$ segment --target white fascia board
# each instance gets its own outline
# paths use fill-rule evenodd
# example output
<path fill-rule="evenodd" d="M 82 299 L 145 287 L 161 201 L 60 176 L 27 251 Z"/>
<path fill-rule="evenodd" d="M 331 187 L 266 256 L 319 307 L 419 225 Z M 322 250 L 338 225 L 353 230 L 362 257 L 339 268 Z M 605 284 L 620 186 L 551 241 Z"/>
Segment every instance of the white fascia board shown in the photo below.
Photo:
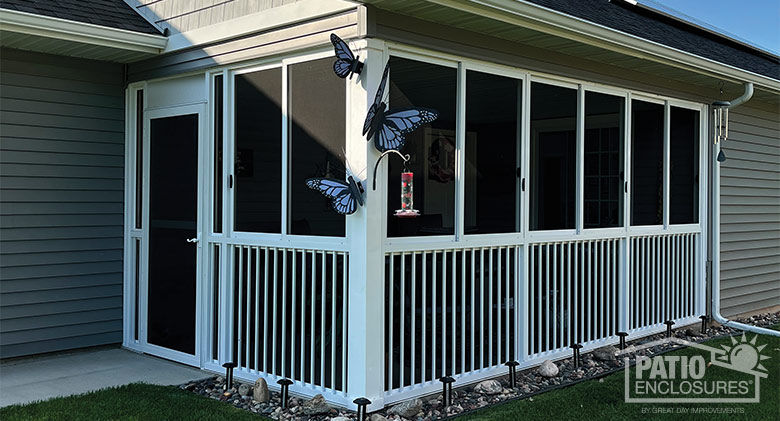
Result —
<path fill-rule="evenodd" d="M 737 83 L 752 82 L 766 90 L 780 95 L 780 81 L 752 72 L 651 41 L 576 17 L 520 0 L 426 0 L 432 3 L 501 21 L 615 51 L 636 57 L 643 58 L 711 76 L 720 77 Z"/>
<path fill-rule="evenodd" d="M 159 54 L 167 43 L 167 38 L 161 35 L 155 35 L 115 28 L 29 13 L 5 9 L 0 12 L 0 31 L 20 33 L 107 47 L 153 54 Z"/>
<path fill-rule="evenodd" d="M 302 0 L 294 3 L 276 7 L 200 28 L 170 36 L 168 44 L 163 52 L 166 53 L 201 45 L 213 43 L 275 28 L 294 24 L 312 19 L 356 9 L 358 4 L 343 0 Z"/>

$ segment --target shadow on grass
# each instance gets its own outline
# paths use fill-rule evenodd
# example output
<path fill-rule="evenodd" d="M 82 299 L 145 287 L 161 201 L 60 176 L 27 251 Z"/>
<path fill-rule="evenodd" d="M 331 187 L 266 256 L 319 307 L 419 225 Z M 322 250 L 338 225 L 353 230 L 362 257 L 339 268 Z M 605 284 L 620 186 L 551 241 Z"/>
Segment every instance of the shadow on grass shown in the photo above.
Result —
<path fill-rule="evenodd" d="M 41 402 L 11 406 L 0 409 L 0 420 L 6 421 L 19 420 L 87 420 L 91 421 L 110 420 L 226 420 L 236 421 L 251 420 L 256 421 L 266 419 L 260 416 L 173 386 L 159 386 L 139 383 L 119 387 L 106 389 L 81 395 L 53 399 Z"/>

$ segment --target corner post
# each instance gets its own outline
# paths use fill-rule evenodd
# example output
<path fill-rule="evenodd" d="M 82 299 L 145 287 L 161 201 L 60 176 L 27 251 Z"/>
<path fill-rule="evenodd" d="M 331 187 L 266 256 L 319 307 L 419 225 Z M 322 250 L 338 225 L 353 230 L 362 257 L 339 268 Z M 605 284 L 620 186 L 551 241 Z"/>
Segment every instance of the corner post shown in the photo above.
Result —
<path fill-rule="evenodd" d="M 347 217 L 347 233 L 349 248 L 348 331 L 347 336 L 348 362 L 346 383 L 348 397 L 353 398 L 364 397 L 372 402 L 367 408 L 368 412 L 380 409 L 384 406 L 384 286 L 383 222 L 386 185 L 386 163 L 382 163 L 377 175 L 377 191 L 371 190 L 371 170 L 379 155 L 372 143 L 367 142 L 361 131 L 366 113 L 372 102 L 381 78 L 386 59 L 383 42 L 370 39 L 349 42 L 356 54 L 365 63 L 362 73 L 348 82 L 347 97 L 347 130 L 346 149 L 347 159 L 357 181 L 363 184 L 365 191 L 365 205 L 354 214 Z"/>

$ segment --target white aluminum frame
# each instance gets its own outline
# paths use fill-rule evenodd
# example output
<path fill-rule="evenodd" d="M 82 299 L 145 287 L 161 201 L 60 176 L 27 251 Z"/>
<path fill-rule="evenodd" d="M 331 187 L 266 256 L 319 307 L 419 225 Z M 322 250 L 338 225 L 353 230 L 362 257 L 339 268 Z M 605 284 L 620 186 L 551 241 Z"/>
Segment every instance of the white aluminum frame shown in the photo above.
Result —
<path fill-rule="evenodd" d="M 136 238 L 142 241 L 142 269 L 147 264 L 148 212 L 144 213 L 144 228 L 134 229 L 134 103 L 136 90 L 145 89 L 144 100 L 150 98 L 146 82 L 129 85 L 127 90 L 126 107 L 125 223 L 124 346 L 137 351 L 153 353 L 217 372 L 224 371 L 220 365 L 231 354 L 232 316 L 232 281 L 228 278 L 233 266 L 231 245 L 306 249 L 349 253 L 349 345 L 348 395 L 338 397 L 327 393 L 326 400 L 348 407 L 354 397 L 365 396 L 372 401 L 371 410 L 405 398 L 438 391 L 438 384 L 407 388 L 402 393 L 388 394 L 384 388 L 384 320 L 375 316 L 384 313 L 385 300 L 384 293 L 384 272 L 376 269 L 383 266 L 386 253 L 508 246 L 516 246 L 515 315 L 515 354 L 525 368 L 541 362 L 542 357 L 528 358 L 528 340 L 524 314 L 528 307 L 528 257 L 530 244 L 614 238 L 623 242 L 617 267 L 623 281 L 627 279 L 631 256 L 630 239 L 636 236 L 655 234 L 697 233 L 699 252 L 694 267 L 699 288 L 696 298 L 696 309 L 704 310 L 703 276 L 706 259 L 707 193 L 708 109 L 705 105 L 642 92 L 511 67 L 376 39 L 350 41 L 353 50 L 367 62 L 363 74 L 346 82 L 347 158 L 357 171 L 366 168 L 360 180 L 370 186 L 370 171 L 379 155 L 360 133 L 365 111 L 372 101 L 385 63 L 390 55 L 456 68 L 458 72 L 456 138 L 455 228 L 452 236 L 387 238 L 387 200 L 387 163 L 383 162 L 377 175 L 377 190 L 366 189 L 366 206 L 347 218 L 345 237 L 327 237 L 288 235 L 286 220 L 288 187 L 285 175 L 282 191 L 282 234 L 245 233 L 233 231 L 232 205 L 235 191 L 227 187 L 233 166 L 233 75 L 266 68 L 281 67 L 283 80 L 283 168 L 287 175 L 289 136 L 287 130 L 287 65 L 332 56 L 332 50 L 329 44 L 274 57 L 214 68 L 204 74 L 205 101 L 181 107 L 168 107 L 151 110 L 144 106 L 146 121 L 152 112 L 200 107 L 199 159 L 202 169 L 199 174 L 199 281 L 196 356 L 182 356 L 145 344 L 145 331 L 136 342 L 133 337 L 134 304 L 135 294 L 144 297 L 146 273 L 141 273 L 141 291 L 134 291 L 133 252 Z M 463 231 L 465 103 L 466 73 L 468 69 L 522 80 L 519 155 L 522 176 L 527 186 L 518 196 L 519 228 L 516 232 L 467 236 Z M 700 110 L 699 185 L 699 220 L 698 224 L 668 225 L 668 210 L 662 226 L 634 227 L 630 225 L 631 195 L 631 106 L 633 98 L 663 104 L 665 108 L 665 156 L 669 154 L 668 113 L 670 105 Z M 532 81 L 568 86 L 578 90 L 577 119 L 577 221 L 575 230 L 529 231 L 530 164 L 530 102 Z M 584 93 L 589 91 L 625 97 L 624 170 L 628 188 L 623 200 L 624 225 L 616 228 L 583 229 L 583 157 Z M 222 233 L 216 234 L 212 231 L 214 121 L 212 112 L 214 75 L 223 74 L 223 156 Z M 226 322 L 220 323 L 218 359 L 211 359 L 212 301 L 210 247 L 220 244 L 221 255 L 220 316 Z M 620 302 L 620 327 L 627 329 L 630 292 L 626 287 Z M 504 369 L 495 368 L 471 374 L 462 380 L 470 382 L 502 374 Z M 665 326 L 653 326 L 634 333 L 632 338 L 662 331 Z M 320 389 L 299 388 L 293 385 L 291 392 L 306 395 L 319 393 Z M 665 207 L 668 206 L 668 175 L 664 176 Z M 144 158 L 144 183 L 148 182 L 149 159 Z M 257 377 L 238 372 L 235 377 L 250 381 Z M 583 352 L 601 345 L 604 341 L 584 345 Z M 545 355 L 551 359 L 567 358 L 568 354 Z M 145 314 L 145 300 L 140 299 L 140 313 Z M 145 326 L 145 319 L 139 318 L 140 327 Z M 148 197 L 144 197 L 144 207 L 148 206 Z"/>
<path fill-rule="evenodd" d="M 526 180 L 526 189 L 521 198 L 521 229 L 515 233 L 472 235 L 456 235 L 463 230 L 455 226 L 455 235 L 415 237 L 385 237 L 385 252 L 461 247 L 458 243 L 469 243 L 475 246 L 497 246 L 521 239 L 525 242 L 534 241 L 571 239 L 574 233 L 578 239 L 603 238 L 628 234 L 657 233 L 659 229 L 670 232 L 687 232 L 692 229 L 701 232 L 706 220 L 706 212 L 699 212 L 699 224 L 669 225 L 668 220 L 668 175 L 664 176 L 665 201 L 664 224 L 648 226 L 634 226 L 630 225 L 631 165 L 631 104 L 633 99 L 665 105 L 664 125 L 668 129 L 668 107 L 673 106 L 700 111 L 701 129 L 699 133 L 701 145 L 705 145 L 707 118 L 705 105 L 655 94 L 537 72 L 481 61 L 392 42 L 384 42 L 384 54 L 458 69 L 458 111 L 456 127 L 465 127 L 465 70 L 473 70 L 523 80 L 522 110 L 522 137 L 521 151 L 523 176 Z M 628 183 L 628 192 L 624 192 L 624 222 L 622 227 L 585 229 L 582 223 L 582 157 L 578 157 L 577 170 L 578 198 L 577 223 L 574 229 L 546 231 L 529 229 L 528 222 L 529 212 L 530 170 L 530 86 L 532 81 L 579 90 L 577 123 L 578 155 L 581 155 L 584 123 L 584 93 L 593 91 L 625 98 L 624 125 L 624 170 Z M 699 205 L 700 211 L 706 194 L 706 184 L 702 180 L 706 174 L 704 150 L 700 145 L 699 152 L 700 175 L 699 190 Z M 463 187 L 462 175 L 456 167 L 456 208 L 455 215 L 463 213 Z M 668 161 L 669 131 L 665 130 L 664 141 L 665 161 Z M 456 163 L 462 167 L 463 152 L 458 151 Z M 383 221 L 383 233 L 386 233 L 386 221 Z M 381 185 L 379 177 L 376 184 Z M 386 174 L 386 170 L 378 174 Z"/>
<path fill-rule="evenodd" d="M 204 181 L 208 174 L 201 170 L 206 160 L 205 146 L 209 143 L 204 134 L 207 126 L 205 103 L 178 105 L 148 109 L 145 102 L 144 107 L 142 139 L 143 143 L 142 230 L 135 229 L 135 164 L 136 128 L 135 107 L 128 106 L 128 123 L 129 127 L 126 145 L 126 202 L 133 207 L 126 207 L 125 220 L 125 256 L 127 263 L 125 273 L 125 319 L 124 346 L 137 351 L 147 353 L 191 365 L 200 365 L 204 347 L 203 332 L 204 285 L 203 244 L 204 221 L 203 198 Z M 148 302 L 144 297 L 148 295 L 149 205 L 150 140 L 150 122 L 155 119 L 193 114 L 198 116 L 198 160 L 195 164 L 198 170 L 196 190 L 198 207 L 197 211 L 196 236 L 196 275 L 195 354 L 190 354 L 165 348 L 148 342 L 147 330 L 148 318 Z M 129 97 L 128 105 L 135 105 L 135 92 L 144 88 L 144 102 L 148 99 L 147 85 L 139 84 L 128 87 Z M 134 257 L 136 240 L 141 242 L 140 273 L 135 273 Z M 138 340 L 134 338 L 134 320 L 138 317 Z M 139 289 L 135 290 L 135 275 L 139 275 Z M 139 308 L 135 308 L 136 293 L 139 297 Z"/>
<path fill-rule="evenodd" d="M 207 72 L 208 97 L 213 105 L 214 79 L 215 75 L 223 75 L 223 146 L 222 233 L 214 233 L 210 220 L 214 213 L 212 183 L 206 183 L 208 201 L 202 205 L 208 208 L 209 217 L 205 236 L 208 249 L 219 244 L 221 255 L 219 297 L 220 320 L 219 329 L 218 359 L 204 359 L 201 368 L 217 372 L 225 371 L 220 364 L 229 360 L 233 352 L 233 332 L 231 328 L 235 323 L 233 311 L 234 284 L 232 274 L 234 263 L 233 248 L 246 246 L 263 248 L 306 250 L 310 252 L 333 252 L 349 255 L 351 251 L 350 234 L 352 230 L 349 217 L 345 222 L 345 237 L 323 236 L 309 236 L 289 234 L 289 149 L 291 142 L 289 131 L 289 96 L 288 65 L 320 59 L 332 56 L 332 47 L 328 45 L 280 57 L 265 58 L 223 67 Z M 236 75 L 269 69 L 281 69 L 282 85 L 282 137 L 282 149 L 281 233 L 267 233 L 238 231 L 234 229 L 234 218 L 235 188 L 229 188 L 229 178 L 233 175 L 235 187 L 234 161 L 235 155 L 235 94 L 234 83 Z M 322 393 L 328 401 L 347 407 L 352 403 L 342 392 L 332 393 L 323 387 L 297 382 L 290 387 L 291 393 L 307 396 Z M 253 382 L 259 376 L 266 377 L 271 388 L 277 388 L 276 381 L 279 377 L 257 371 L 236 370 L 235 378 Z M 345 104 L 347 119 L 350 118 L 352 97 L 360 91 L 354 89 L 354 83 L 346 82 Z M 209 332 L 213 329 L 211 301 L 205 301 Z M 211 137 L 208 164 L 210 175 L 213 171 L 213 137 Z M 347 161 L 352 164 L 353 158 L 347 141 Z M 209 136 L 213 136 L 214 130 L 212 117 Z M 210 270 L 203 276 L 211 283 Z M 210 349 L 211 341 L 203 346 Z M 349 126 L 347 132 L 349 140 Z"/>
<path fill-rule="evenodd" d="M 706 200 L 707 196 L 706 151 L 707 106 L 701 104 L 649 93 L 498 65 L 387 41 L 383 50 L 385 54 L 435 64 L 458 68 L 457 126 L 456 185 L 456 219 L 455 236 L 386 237 L 386 220 L 382 221 L 383 251 L 388 254 L 429 250 L 455 250 L 466 248 L 518 245 L 522 261 L 517 264 L 516 296 L 519 302 L 516 306 L 516 328 L 524 331 L 517 336 L 516 350 L 522 368 L 538 364 L 542 357 L 528 359 L 528 345 L 527 330 L 520 321 L 528 304 L 527 285 L 528 267 L 527 263 L 529 244 L 546 243 L 571 240 L 619 239 L 617 262 L 619 282 L 625 284 L 629 276 L 631 251 L 630 240 L 633 236 L 685 233 L 698 234 L 698 252 L 694 267 L 697 282 L 696 307 L 698 314 L 704 311 L 704 281 L 702 277 L 706 260 Z M 522 174 L 526 181 L 526 190 L 522 192 L 520 209 L 521 229 L 515 233 L 472 235 L 463 235 L 464 185 L 463 178 L 465 119 L 465 70 L 476 70 L 523 80 L 521 135 Z M 530 98 L 532 81 L 577 89 L 577 203 L 575 229 L 548 231 L 533 231 L 529 230 L 530 170 Z M 584 229 L 584 94 L 589 91 L 624 97 L 623 167 L 628 189 L 623 188 L 623 223 L 621 227 Z M 663 225 L 647 226 L 631 226 L 631 105 L 633 99 L 664 105 L 664 214 Z M 699 152 L 699 218 L 697 224 L 669 225 L 669 130 L 670 106 L 677 106 L 700 111 Z M 387 392 L 385 403 L 435 391 L 436 385 L 427 385 L 414 392 L 412 386 L 400 391 Z M 624 330 L 628 326 L 630 290 L 624 287 L 618 303 L 620 313 L 619 326 Z M 631 332 L 630 339 L 663 331 L 666 326 L 660 325 Z M 605 340 L 584 344 L 583 351 L 603 345 Z M 469 375 L 468 382 L 491 376 L 480 374 Z M 696 317 L 677 321 L 685 324 L 697 322 Z M 549 358 L 560 359 L 569 355 L 544 355 Z M 385 196 L 382 210 L 387 208 L 386 201 L 392 199 Z M 379 173 L 387 177 L 385 166 Z M 382 179 L 378 177 L 377 183 L 382 186 Z"/>

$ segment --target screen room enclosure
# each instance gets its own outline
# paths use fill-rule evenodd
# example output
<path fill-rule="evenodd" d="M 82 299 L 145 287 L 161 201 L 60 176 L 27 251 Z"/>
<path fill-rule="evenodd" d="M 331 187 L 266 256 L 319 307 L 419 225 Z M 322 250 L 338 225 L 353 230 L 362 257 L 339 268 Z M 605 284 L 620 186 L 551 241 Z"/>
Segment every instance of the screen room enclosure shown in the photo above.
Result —
<path fill-rule="evenodd" d="M 211 69 L 204 73 L 131 84 L 127 91 L 124 346 L 214 371 L 232 360 L 239 379 L 292 379 L 291 392 L 309 396 L 320 392 L 334 404 L 349 406 L 356 397 L 367 396 L 375 407 L 440 390 L 439 377 L 454 376 L 457 386 L 506 373 L 505 362 L 515 360 L 523 367 L 571 355 L 570 344 L 583 344 L 583 351 L 618 342 L 618 331 L 637 337 L 665 330 L 664 322 L 694 323 L 704 311 L 708 141 L 708 106 L 649 93 L 563 78 L 370 39 L 349 42 L 366 63 L 361 76 L 343 80 L 332 74 L 333 52 L 328 44 L 310 51 Z M 438 110 L 438 119 L 409 134 L 402 152 L 411 156 L 406 169 L 414 173 L 414 203 L 421 216 L 401 219 L 393 215 L 400 206 L 402 162 L 396 158 L 382 161 L 374 191 L 370 174 L 379 154 L 360 131 L 386 62 L 391 65 L 387 96 L 390 107 L 426 107 Z M 305 187 L 307 177 L 345 178 L 351 174 L 366 186 L 366 205 L 349 217 L 330 211 L 327 199 Z"/>

